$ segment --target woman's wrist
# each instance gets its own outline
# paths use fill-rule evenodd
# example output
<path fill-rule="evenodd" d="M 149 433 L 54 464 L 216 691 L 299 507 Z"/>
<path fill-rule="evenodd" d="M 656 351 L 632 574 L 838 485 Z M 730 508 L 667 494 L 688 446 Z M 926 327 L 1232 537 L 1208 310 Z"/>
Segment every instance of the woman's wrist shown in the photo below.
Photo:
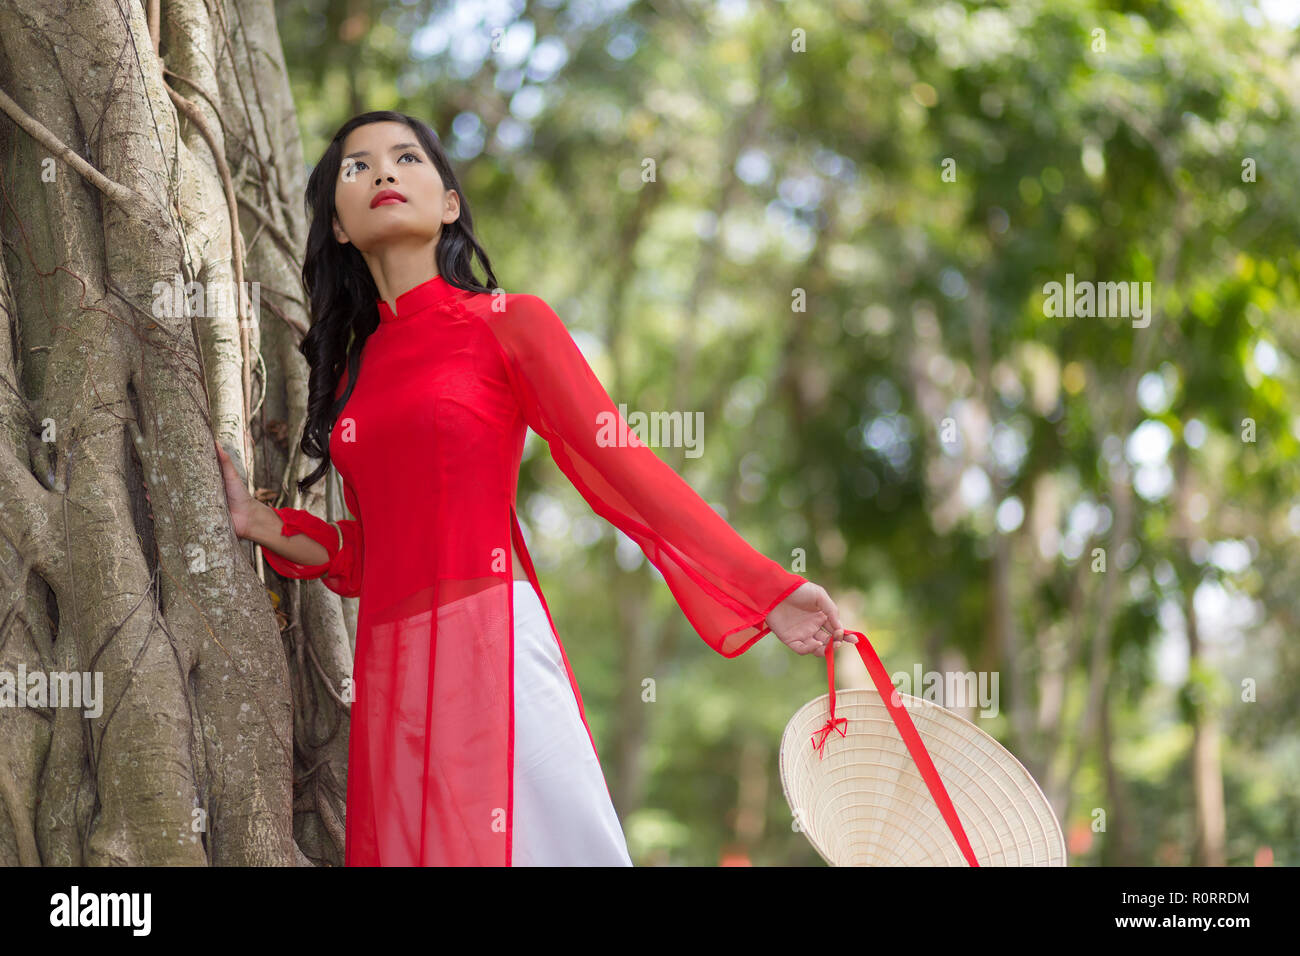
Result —
<path fill-rule="evenodd" d="M 341 526 L 336 522 L 328 522 L 307 511 L 298 509 L 284 509 L 283 515 L 268 505 L 258 502 L 251 510 L 246 538 L 286 560 L 305 567 L 315 568 L 329 565 L 337 554 L 342 554 L 346 543 Z"/>
<path fill-rule="evenodd" d="M 246 538 L 260 545 L 264 546 L 278 536 L 284 522 L 274 509 L 262 502 L 252 502 Z"/>

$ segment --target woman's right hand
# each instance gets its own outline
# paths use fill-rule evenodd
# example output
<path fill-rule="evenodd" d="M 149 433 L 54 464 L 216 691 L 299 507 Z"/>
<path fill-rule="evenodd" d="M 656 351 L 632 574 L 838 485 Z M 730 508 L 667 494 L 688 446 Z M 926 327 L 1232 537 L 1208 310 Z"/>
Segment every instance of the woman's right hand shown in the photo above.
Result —
<path fill-rule="evenodd" d="M 232 460 L 219 443 L 214 440 L 221 468 L 225 492 L 234 532 L 240 538 L 248 537 L 255 508 L 258 504 L 249 493 Z"/>

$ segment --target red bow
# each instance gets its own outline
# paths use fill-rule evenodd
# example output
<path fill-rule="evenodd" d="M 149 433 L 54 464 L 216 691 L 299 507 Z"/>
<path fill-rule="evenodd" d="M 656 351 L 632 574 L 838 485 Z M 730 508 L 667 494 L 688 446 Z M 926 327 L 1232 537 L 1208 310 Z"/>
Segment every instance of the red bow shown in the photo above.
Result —
<path fill-rule="evenodd" d="M 833 730 L 838 732 L 842 737 L 846 737 L 846 732 L 843 728 L 847 726 L 847 718 L 842 717 L 837 719 L 832 718 L 812 736 L 813 744 L 819 755 L 819 759 L 824 757 L 824 744 Z"/>

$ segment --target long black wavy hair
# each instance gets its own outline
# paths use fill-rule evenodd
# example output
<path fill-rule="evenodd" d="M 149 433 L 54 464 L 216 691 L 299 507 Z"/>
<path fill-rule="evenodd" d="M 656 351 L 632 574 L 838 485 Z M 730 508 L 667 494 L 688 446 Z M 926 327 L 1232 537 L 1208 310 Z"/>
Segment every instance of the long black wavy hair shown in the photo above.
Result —
<path fill-rule="evenodd" d="M 438 171 L 446 190 L 456 190 L 460 200 L 458 220 L 443 225 L 435 255 L 437 273 L 451 285 L 470 291 L 491 292 L 499 285 L 487 256 L 474 234 L 470 207 L 438 137 L 427 124 L 397 111 L 371 111 L 354 117 L 341 126 L 310 175 L 304 196 L 310 223 L 302 279 L 308 295 L 311 327 L 298 348 L 310 365 L 307 415 L 300 447 L 305 456 L 320 459 L 319 467 L 297 483 L 303 492 L 324 475 L 330 466 L 329 435 L 356 382 L 363 345 L 379 323 L 376 301 L 381 297 L 365 260 L 352 243 L 340 243 L 333 233 L 335 187 L 341 172 L 343 142 L 356 127 L 377 122 L 398 122 L 409 126 Z M 489 284 L 480 284 L 473 273 L 472 260 L 477 254 Z M 333 397 L 346 366 L 349 384 L 337 401 Z"/>

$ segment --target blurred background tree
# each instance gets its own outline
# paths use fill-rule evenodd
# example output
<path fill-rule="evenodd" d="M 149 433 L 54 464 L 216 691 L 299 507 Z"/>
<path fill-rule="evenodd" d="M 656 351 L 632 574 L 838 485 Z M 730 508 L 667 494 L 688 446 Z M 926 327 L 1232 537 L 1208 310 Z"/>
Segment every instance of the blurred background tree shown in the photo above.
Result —
<path fill-rule="evenodd" d="M 1189 0 L 1022 0 L 1001 4 L 892 0 L 514 4 L 285 0 L 276 6 L 309 165 L 344 120 L 367 109 L 399 109 L 427 121 L 448 147 L 503 287 L 542 295 L 565 317 L 614 399 L 632 410 L 702 413 L 706 455 L 656 449 L 756 547 L 829 589 L 847 626 L 867 632 L 889 669 L 997 672 L 999 716 L 947 704 L 1004 742 L 1039 780 L 1063 823 L 1073 864 L 1300 864 L 1300 737 L 1296 701 L 1300 529 L 1300 323 L 1296 19 L 1286 4 Z M 818 858 L 793 824 L 776 775 L 776 749 L 787 718 L 826 687 L 821 660 L 798 658 L 770 637 L 733 662 L 708 655 L 639 551 L 589 510 L 530 432 L 520 491 L 531 549 L 581 685 L 603 764 L 637 864 L 812 864 Z M 1152 283 L 1149 318 L 1050 315 L 1044 285 L 1076 281 Z M 855 654 L 836 667 L 843 685 L 865 683 Z"/>

